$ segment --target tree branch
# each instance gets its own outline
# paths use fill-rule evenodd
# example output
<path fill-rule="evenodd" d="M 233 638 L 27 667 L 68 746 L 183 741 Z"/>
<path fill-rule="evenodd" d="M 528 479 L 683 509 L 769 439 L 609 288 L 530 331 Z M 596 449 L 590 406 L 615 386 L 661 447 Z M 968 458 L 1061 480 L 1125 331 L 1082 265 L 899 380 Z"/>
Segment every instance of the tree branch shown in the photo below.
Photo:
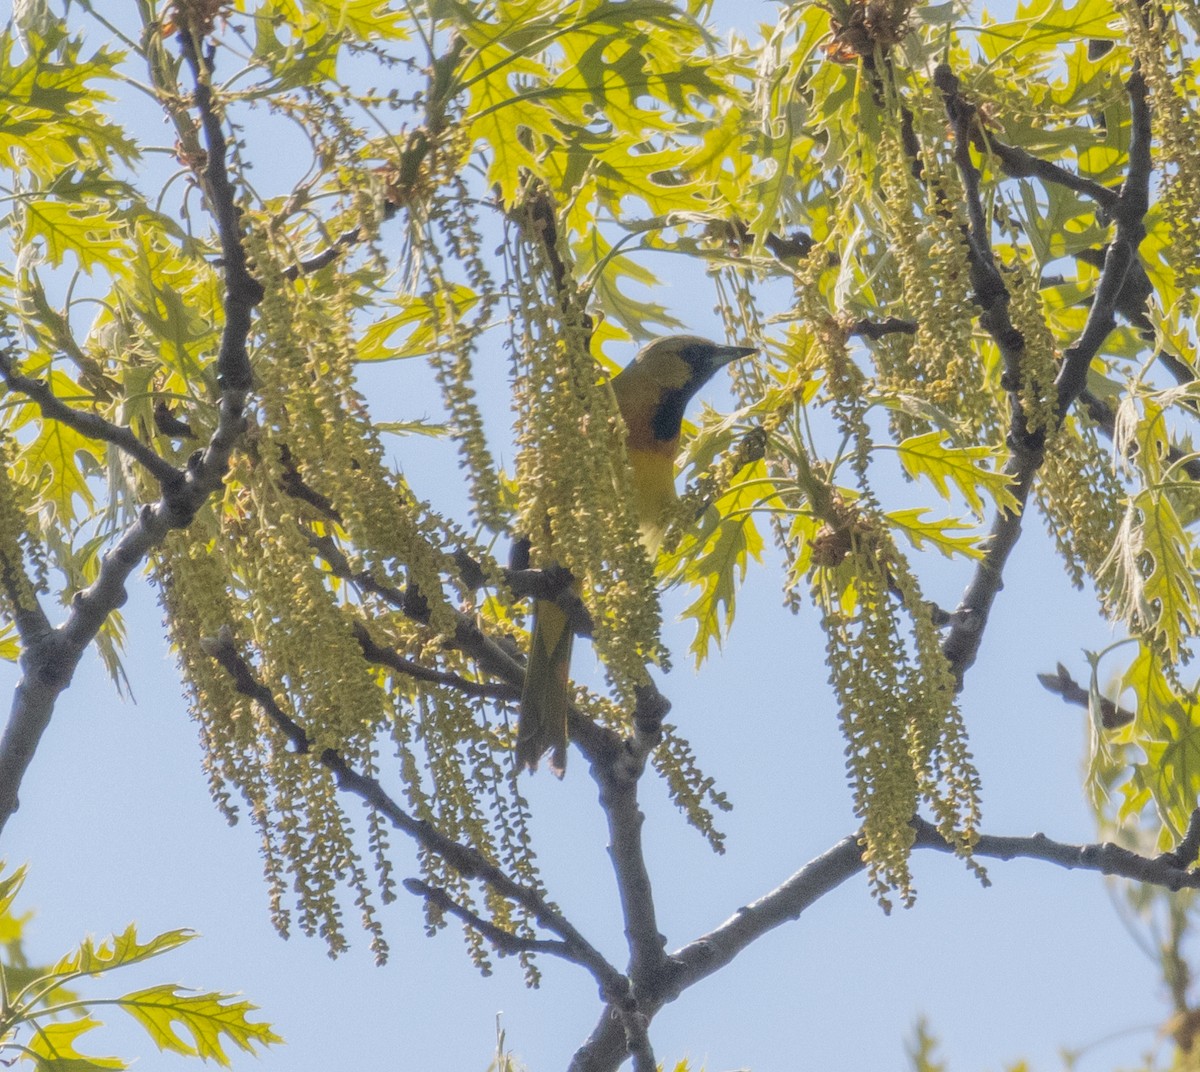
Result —
<path fill-rule="evenodd" d="M 1085 388 L 1087 371 L 1093 357 L 1115 326 L 1115 312 L 1127 274 L 1137 257 L 1137 250 L 1145 234 L 1144 219 L 1149 203 L 1149 186 L 1152 169 L 1151 152 L 1151 119 L 1145 82 L 1136 62 L 1126 86 L 1131 105 L 1131 132 L 1129 150 L 1129 166 L 1117 202 L 1110 213 L 1116 224 L 1116 234 L 1105 255 L 1094 299 L 1081 336 L 1065 353 L 1057 381 L 1059 414 L 1061 418 Z"/>
<path fill-rule="evenodd" d="M 864 868 L 856 835 L 850 835 L 801 869 L 779 887 L 738 911 L 721 925 L 677 950 L 668 957 L 668 966 L 655 987 L 639 991 L 640 1005 L 651 1018 L 665 1005 L 679 997 L 686 989 L 730 963 L 737 954 L 775 927 L 798 918 L 805 909 Z M 575 1054 L 569 1066 L 569 1072 L 614 1072 L 626 1058 L 623 1034 L 616 1029 L 606 1008 L 589 1038 Z"/>
<path fill-rule="evenodd" d="M 414 878 L 408 878 L 401 883 L 407 891 L 423 898 L 439 910 L 455 917 L 490 941 L 501 956 L 518 955 L 522 953 L 542 953 L 569 960 L 573 959 L 566 943 L 560 940 L 546 940 L 521 937 L 494 924 L 456 902 L 446 890 Z"/>
<path fill-rule="evenodd" d="M 803 912 L 864 868 L 857 835 L 850 835 L 804 866 L 774 890 L 736 912 L 727 921 L 668 955 L 667 968 L 652 984 L 638 991 L 639 1006 L 651 1018 L 693 985 L 729 964 L 737 955 L 778 926 L 801 917 Z M 1005 861 L 1027 859 L 1051 863 L 1070 870 L 1086 870 L 1170 889 L 1200 889 L 1200 870 L 1190 870 L 1182 862 L 1200 843 L 1200 808 L 1193 815 L 1187 835 L 1176 850 L 1150 859 L 1110 842 L 1076 845 L 1055 841 L 1041 834 L 1024 837 L 981 835 L 972 850 L 973 855 Z M 573 1057 L 568 1072 L 614 1072 L 627 1057 L 623 1033 L 613 1024 L 607 1008 L 589 1037 Z M 913 819 L 917 848 L 955 854 L 956 848 L 939 834 L 935 826 L 919 816 Z"/>
<path fill-rule="evenodd" d="M 1127 84 L 1133 120 L 1127 176 L 1111 214 L 1116 223 L 1116 235 L 1107 252 L 1094 299 L 1080 337 L 1067 350 L 1056 381 L 1058 421 L 1085 389 L 1087 367 L 1115 326 L 1115 307 L 1127 272 L 1145 233 L 1143 219 L 1149 203 L 1150 155 L 1150 118 L 1144 81 L 1136 67 Z M 1022 515 L 1041 459 L 1040 448 L 1021 450 L 1020 425 L 1014 413 L 1013 433 L 1009 443 L 1017 448 L 1005 469 L 1011 475 L 1018 508 L 1014 512 L 997 511 L 988 539 L 988 546 L 963 597 L 943 647 L 959 682 L 976 658 L 992 604 L 1002 587 L 1004 566 L 1021 533 Z M 971 217 L 982 221 L 982 204 L 978 200 L 977 172 L 970 163 L 968 149 L 963 140 L 968 131 L 954 75 L 941 66 L 934 78 L 947 101 L 947 109 L 956 128 L 957 154 L 963 174 Z M 997 336 L 1005 362 L 1005 376 L 1019 375 L 1019 365 L 1010 364 L 1010 356 Z M 1019 399 L 1014 397 L 1012 405 L 1019 408 Z"/>
<path fill-rule="evenodd" d="M 996 342 L 1004 365 L 1001 384 L 1008 394 L 1010 411 L 1008 441 L 1014 456 L 1034 455 L 1039 462 L 1045 435 L 1028 429 L 1021 398 L 1022 380 L 1021 360 L 1025 349 L 1025 338 L 1014 326 L 1008 312 L 1010 296 L 996 263 L 980 185 L 981 174 L 972 161 L 970 149 L 972 128 L 977 122 L 976 108 L 961 95 L 959 80 L 947 65 L 941 63 L 934 72 L 934 84 L 942 94 L 945 108 L 954 132 L 954 156 L 963 185 L 968 221 L 967 241 L 975 303 L 981 307 L 980 323 Z"/>
<path fill-rule="evenodd" d="M 467 880 L 479 880 L 500 895 L 524 908 L 537 923 L 561 939 L 561 946 L 553 945 L 547 950 L 588 970 L 598 982 L 606 999 L 619 1008 L 628 1009 L 631 1005 L 629 980 L 608 963 L 600 953 L 538 891 L 515 880 L 476 849 L 453 840 L 429 822 L 412 817 L 386 792 L 378 780 L 356 771 L 336 749 L 326 747 L 314 759 L 331 772 L 340 790 L 357 796 L 428 852 L 435 853 Z M 312 743 L 304 728 L 281 708 L 270 689 L 256 678 L 252 669 L 237 650 L 230 628 L 224 626 L 217 637 L 203 640 L 205 651 L 230 675 L 237 691 L 254 702 L 300 754 L 312 754 Z"/>
<path fill-rule="evenodd" d="M 224 302 L 225 323 L 217 363 L 219 384 L 224 388 L 249 392 L 252 385 L 252 373 L 247 348 L 252 309 L 263 299 L 263 286 L 250 274 L 240 229 L 241 211 L 227 170 L 228 145 L 212 92 L 211 79 L 214 68 L 215 46 L 208 46 L 201 56 L 201 43 L 185 28 L 177 36 L 183 56 L 193 75 L 195 104 L 207 148 L 206 161 L 202 176 L 206 199 L 218 230 L 226 287 Z"/>
<path fill-rule="evenodd" d="M 848 337 L 858 336 L 876 340 L 891 334 L 901 333 L 906 334 L 915 334 L 919 327 L 918 322 L 894 317 L 888 317 L 881 321 L 875 321 L 865 318 L 855 321 L 849 328 L 847 332 Z"/>
<path fill-rule="evenodd" d="M 1005 861 L 1027 859 L 1051 863 L 1070 870 L 1085 870 L 1160 887 L 1169 890 L 1200 889 L 1200 870 L 1190 870 L 1178 863 L 1178 851 L 1149 858 L 1111 842 L 1078 845 L 1058 842 L 1040 833 L 1025 837 L 981 835 L 973 850 L 973 854 Z M 932 824 L 919 817 L 913 823 L 917 832 L 916 847 L 955 853 L 955 847 L 944 840 Z M 1193 815 L 1192 827 L 1197 823 Z"/>
<path fill-rule="evenodd" d="M 346 252 L 364 240 L 366 233 L 362 226 L 356 226 L 340 234 L 322 251 L 285 269 L 283 273 L 284 278 L 293 281 L 301 276 L 313 273 L 335 262 Z M 390 218 L 395 215 L 396 207 L 389 203 L 384 206 L 384 219 Z"/>
<path fill-rule="evenodd" d="M 1111 209 L 1118 200 L 1117 192 L 1091 179 L 1086 178 L 1048 160 L 1034 155 L 1023 149 L 1003 143 L 991 135 L 979 121 L 972 126 L 970 135 L 973 144 L 983 153 L 993 156 L 1000 164 L 1006 175 L 1013 178 L 1036 177 L 1044 183 L 1059 185 L 1091 198 L 1103 209 Z"/>
<path fill-rule="evenodd" d="M 19 787 L 51 718 L 58 696 L 66 689 L 83 654 L 112 612 L 125 603 L 127 579 L 172 529 L 185 528 L 212 494 L 221 488 L 231 455 L 246 426 L 243 414 L 252 378 L 246 348 L 253 308 L 262 299 L 262 286 L 249 274 L 237 224 L 239 212 L 226 168 L 227 143 L 214 113 L 207 79 L 211 71 L 211 56 L 201 68 L 191 39 L 182 34 L 184 51 L 197 78 L 196 100 L 207 144 L 207 198 L 220 234 L 226 286 L 223 302 L 225 324 L 217 360 L 220 390 L 217 425 L 206 447 L 192 456 L 181 478 L 163 483 L 163 494 L 156 503 L 143 505 L 137 519 L 102 558 L 94 584 L 75 594 L 66 620 L 52 629 L 39 610 L 23 635 L 22 673 L 0 745 L 0 832 L 19 806 Z"/>
<path fill-rule="evenodd" d="M 1041 463 L 1044 431 L 1032 432 L 1027 425 L 1021 398 L 1021 360 L 1026 342 L 1008 315 L 1009 293 L 996 266 L 980 189 L 980 175 L 970 156 L 971 129 L 976 120 L 975 108 L 961 96 L 958 79 L 944 63 L 936 68 L 933 81 L 942 94 L 946 111 L 954 129 L 955 159 L 963 184 L 968 216 L 968 250 L 976 302 L 981 308 L 980 323 L 996 342 L 1003 364 L 1002 384 L 1008 393 L 1010 416 L 1008 439 L 1011 454 L 1005 469 L 1011 480 L 1016 509 L 997 511 L 988 540 L 986 554 L 980 562 L 956 612 L 942 648 L 961 688 L 964 675 L 975 660 L 992 603 L 1002 586 L 1003 569 L 1020 536 L 1022 519 L 1035 472 Z"/>
<path fill-rule="evenodd" d="M 452 672 L 433 669 L 406 658 L 394 650 L 377 644 L 372 638 L 366 625 L 361 622 L 354 622 L 352 628 L 367 661 L 388 668 L 417 680 L 452 688 L 472 698 L 482 698 L 515 702 L 521 697 L 520 689 L 514 684 L 473 681 Z"/>
<path fill-rule="evenodd" d="M 1031 489 L 1036 469 L 1028 464 L 1021 465 L 1010 462 L 1005 471 L 1015 478 L 1010 488 L 1017 502 L 1017 509 L 1011 512 L 998 509 L 987 537 L 984 557 L 980 560 L 958 606 L 952 615 L 950 628 L 943 643 L 943 651 L 961 688 L 966 671 L 973 665 L 978 653 L 992 605 L 1003 586 L 1003 572 L 1008 558 L 1021 536 L 1023 515 Z"/>
<path fill-rule="evenodd" d="M 630 955 L 628 972 L 639 994 L 652 983 L 665 964 L 665 940 L 658 927 L 653 888 L 645 861 L 642 833 L 645 817 L 638 803 L 638 776 L 624 776 L 613 766 L 592 763 L 590 771 L 599 789 L 599 798 L 609 834 L 608 851 L 615 875 L 626 939 Z"/>
<path fill-rule="evenodd" d="M 67 425 L 87 438 L 107 442 L 127 454 L 141 465 L 165 488 L 177 485 L 183 478 L 183 473 L 150 447 L 137 438 L 130 427 L 110 422 L 96 413 L 74 408 L 61 401 L 52 391 L 49 381 L 26 376 L 16 371 L 11 353 L 0 351 L 0 375 L 9 389 L 24 395 L 37 405 L 44 418 Z"/>

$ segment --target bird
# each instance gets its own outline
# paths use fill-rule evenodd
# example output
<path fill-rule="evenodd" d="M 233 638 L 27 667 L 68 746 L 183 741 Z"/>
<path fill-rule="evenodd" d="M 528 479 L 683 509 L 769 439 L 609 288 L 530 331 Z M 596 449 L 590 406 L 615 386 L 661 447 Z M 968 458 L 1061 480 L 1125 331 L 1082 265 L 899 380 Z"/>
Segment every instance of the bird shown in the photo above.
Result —
<path fill-rule="evenodd" d="M 755 347 L 723 345 L 695 335 L 676 335 L 655 339 L 640 349 L 633 360 L 610 382 L 627 432 L 626 446 L 635 508 L 643 544 L 653 559 L 665 534 L 667 507 L 676 499 L 675 472 L 683 415 L 690 400 L 724 365 L 757 352 Z M 549 769 L 560 778 L 565 771 L 567 744 L 567 715 L 570 698 L 569 667 L 575 632 L 566 610 L 551 600 L 536 600 L 528 661 L 521 700 L 515 754 L 517 769 L 535 769 L 546 752 L 550 752 Z"/>

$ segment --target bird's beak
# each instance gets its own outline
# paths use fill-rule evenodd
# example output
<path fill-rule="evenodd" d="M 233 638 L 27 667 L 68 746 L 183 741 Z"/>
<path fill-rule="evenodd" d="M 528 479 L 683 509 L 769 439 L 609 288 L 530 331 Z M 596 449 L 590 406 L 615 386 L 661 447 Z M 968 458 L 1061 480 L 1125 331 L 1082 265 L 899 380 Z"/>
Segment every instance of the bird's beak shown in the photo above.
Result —
<path fill-rule="evenodd" d="M 737 359 L 746 357 L 756 354 L 759 350 L 755 347 L 749 347 L 722 345 L 716 345 L 712 347 L 710 359 L 714 371 Z"/>

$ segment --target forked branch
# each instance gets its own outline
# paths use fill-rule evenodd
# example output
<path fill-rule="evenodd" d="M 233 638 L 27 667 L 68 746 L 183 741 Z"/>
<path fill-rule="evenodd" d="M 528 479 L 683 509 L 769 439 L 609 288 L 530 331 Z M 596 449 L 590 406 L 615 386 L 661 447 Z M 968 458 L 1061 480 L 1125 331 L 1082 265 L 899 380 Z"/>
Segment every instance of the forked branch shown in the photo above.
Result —
<path fill-rule="evenodd" d="M 651 1017 L 689 988 L 724 967 L 756 941 L 783 924 L 799 919 L 808 908 L 865 868 L 857 835 L 849 835 L 807 864 L 773 890 L 736 911 L 728 920 L 667 955 L 668 970 L 639 990 L 639 1007 Z M 1148 858 L 1110 842 L 1077 845 L 1055 841 L 1042 834 L 1023 837 L 980 835 L 972 855 L 1004 861 L 1025 859 L 1132 880 L 1171 890 L 1200 889 L 1200 870 L 1189 869 L 1200 845 L 1200 808 L 1176 851 Z M 606 1009 L 587 1041 L 574 1055 L 569 1072 L 614 1072 L 627 1057 L 623 1034 L 615 1028 Z M 919 817 L 913 820 L 916 848 L 952 853 L 958 850 L 941 836 L 934 825 Z"/>
<path fill-rule="evenodd" d="M 0 831 L 18 807 L 20 785 L 52 716 L 58 698 L 67 687 L 80 660 L 111 614 L 127 601 L 126 581 L 171 530 L 187 527 L 201 507 L 219 490 L 245 424 L 243 414 L 251 383 L 247 346 L 253 310 L 262 297 L 262 286 L 249 274 L 239 228 L 240 211 L 226 165 L 227 146 L 210 90 L 211 58 L 200 61 L 194 40 L 181 34 L 183 51 L 196 81 L 196 105 L 207 144 L 206 195 L 208 207 L 218 224 L 225 275 L 224 329 L 217 361 L 221 391 L 216 428 L 204 449 L 191 457 L 183 473 L 163 467 L 144 451 L 136 451 L 119 426 L 84 419 L 35 386 L 31 396 L 49 418 L 79 425 L 79 430 L 129 451 L 159 479 L 163 492 L 157 501 L 143 505 L 136 520 L 102 558 L 95 583 L 74 596 L 67 618 L 58 627 L 29 630 L 23 638 L 22 671 L 0 746 Z M 28 386 L 18 377 L 10 381 L 14 387 Z M 8 375 L 19 376 L 10 366 Z"/>

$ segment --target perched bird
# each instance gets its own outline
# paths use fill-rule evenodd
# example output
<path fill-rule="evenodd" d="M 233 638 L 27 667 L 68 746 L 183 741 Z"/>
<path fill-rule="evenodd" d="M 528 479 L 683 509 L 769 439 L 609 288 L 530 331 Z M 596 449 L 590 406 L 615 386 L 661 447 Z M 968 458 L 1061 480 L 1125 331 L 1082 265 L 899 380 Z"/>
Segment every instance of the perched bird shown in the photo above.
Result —
<path fill-rule="evenodd" d="M 682 335 L 658 339 L 645 346 L 611 382 L 627 432 L 627 448 L 635 506 L 646 550 L 654 557 L 664 534 L 666 509 L 676 497 L 675 467 L 683 415 L 688 402 L 719 369 L 734 359 L 755 354 L 755 348 L 721 345 L 696 336 Z M 569 666 L 574 633 L 566 612 L 553 601 L 537 600 L 534 607 L 534 621 L 519 720 L 516 750 L 517 766 L 533 769 L 548 750 L 551 770 L 561 776 L 565 768 L 567 741 L 567 715 L 570 693 Z"/>

